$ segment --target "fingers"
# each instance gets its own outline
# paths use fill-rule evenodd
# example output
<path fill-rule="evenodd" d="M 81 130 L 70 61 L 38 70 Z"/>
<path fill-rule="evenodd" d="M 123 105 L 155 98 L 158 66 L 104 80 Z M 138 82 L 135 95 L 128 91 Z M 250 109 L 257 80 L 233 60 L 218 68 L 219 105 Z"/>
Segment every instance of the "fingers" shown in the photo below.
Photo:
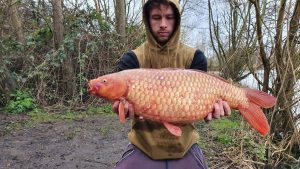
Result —
<path fill-rule="evenodd" d="M 213 112 L 209 113 L 205 118 L 205 121 L 208 122 L 212 120 L 213 118 L 218 119 L 220 118 L 221 111 L 221 107 L 218 102 L 214 104 L 214 108 Z"/>
<path fill-rule="evenodd" d="M 218 119 L 219 119 L 222 113 L 221 114 L 222 110 L 221 111 L 222 107 L 221 108 L 220 103 L 218 100 L 218 102 L 214 104 L 214 112 L 212 113 L 212 117 Z"/>
<path fill-rule="evenodd" d="M 118 101 L 120 100 L 116 101 L 115 101 L 112 106 L 113 113 L 114 112 L 118 114 L 120 113 L 120 103 L 122 102 L 124 106 L 123 107 L 124 113 L 126 118 L 128 118 L 128 117 L 132 119 L 135 118 L 133 105 L 126 101 L 127 100 Z"/>
<path fill-rule="evenodd" d="M 224 110 L 223 102 L 225 102 L 221 100 L 217 102 L 217 103 L 219 107 L 220 112 L 219 117 L 225 116 L 224 115 L 225 113 Z"/>
<path fill-rule="evenodd" d="M 124 109 L 125 105 L 123 102 L 120 102 L 118 110 L 119 112 L 119 118 L 120 122 L 124 124 L 126 120 L 125 111 L 124 113 L 125 107 Z"/>
<path fill-rule="evenodd" d="M 231 115 L 231 109 L 227 102 L 223 101 L 222 100 L 224 111 L 224 115 L 226 116 Z"/>
<path fill-rule="evenodd" d="M 204 120 L 207 122 L 210 122 L 208 121 L 212 120 L 212 113 L 209 113 L 205 118 Z"/>
<path fill-rule="evenodd" d="M 218 101 L 214 104 L 214 108 L 213 112 L 208 114 L 205 118 L 204 120 L 207 122 L 211 121 L 214 117 L 214 119 L 219 119 L 220 117 L 227 116 L 231 114 L 231 109 L 227 102 L 225 101 L 220 100 Z"/>
<path fill-rule="evenodd" d="M 126 101 L 124 101 L 124 110 L 125 116 L 126 118 L 130 115 L 128 115 L 129 107 L 129 103 Z"/>
<path fill-rule="evenodd" d="M 134 117 L 134 110 L 132 104 L 129 104 L 128 110 L 129 112 L 129 116 L 132 120 Z"/>
<path fill-rule="evenodd" d="M 118 115 L 118 110 L 120 101 L 115 101 L 113 104 L 112 108 L 113 112 L 117 113 Z"/>

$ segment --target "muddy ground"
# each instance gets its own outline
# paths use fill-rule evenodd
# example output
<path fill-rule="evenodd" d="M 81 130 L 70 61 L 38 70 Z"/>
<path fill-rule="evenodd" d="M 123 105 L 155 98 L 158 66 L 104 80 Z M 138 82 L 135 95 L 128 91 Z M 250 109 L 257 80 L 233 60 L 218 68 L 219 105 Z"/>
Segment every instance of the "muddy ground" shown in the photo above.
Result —
<path fill-rule="evenodd" d="M 123 126 L 119 121 L 117 115 L 101 113 L 91 114 L 86 113 L 80 114 L 74 113 L 70 115 L 55 117 L 48 116 L 48 114 L 40 116 L 16 115 L 5 115 L 0 111 L 0 169 L 95 169 L 111 169 L 121 157 L 128 143 L 127 134 L 130 129 L 130 119 Z M 232 147 L 228 147 L 215 140 L 216 131 L 210 125 L 218 121 L 216 120 L 207 124 L 203 122 L 195 124 L 200 134 L 199 144 L 203 151 L 209 166 L 211 169 L 228 168 L 236 169 L 241 168 L 253 168 L 256 163 L 253 162 L 245 163 L 243 154 L 241 154 L 239 145 L 237 148 Z M 261 163 L 257 168 L 264 168 Z M 32 117 L 38 118 L 31 122 Z"/>
<path fill-rule="evenodd" d="M 121 157 L 128 143 L 127 137 L 131 124 L 130 120 L 127 120 L 125 124 L 120 123 L 117 115 L 111 112 L 111 110 L 103 108 L 100 112 L 98 109 L 89 111 L 78 112 L 74 112 L 69 115 L 64 112 L 61 113 L 57 112 L 33 115 L 7 115 L 0 110 L 0 169 L 94 169 L 112 169 Z M 217 144 L 211 134 L 210 125 L 204 122 L 195 124 L 201 137 L 199 144 L 205 154 L 208 164 L 212 169 L 219 168 L 220 160 L 225 164 L 228 159 L 221 155 L 222 147 Z"/>
<path fill-rule="evenodd" d="M 95 168 L 100 169 L 107 169 L 112 168 L 121 156 L 128 143 L 127 138 L 127 133 L 131 123 L 128 121 L 125 126 L 120 124 L 116 116 L 108 116 L 94 115 L 75 120 L 60 120 L 52 122 L 44 122 L 35 124 L 31 126 L 20 129 L 15 129 L 7 133 L 7 124 L 26 120 L 26 117 L 22 116 L 9 116 L 0 114 L 0 169 L 53 169 L 51 168 L 62 169 L 70 168 L 91 169 Z"/>

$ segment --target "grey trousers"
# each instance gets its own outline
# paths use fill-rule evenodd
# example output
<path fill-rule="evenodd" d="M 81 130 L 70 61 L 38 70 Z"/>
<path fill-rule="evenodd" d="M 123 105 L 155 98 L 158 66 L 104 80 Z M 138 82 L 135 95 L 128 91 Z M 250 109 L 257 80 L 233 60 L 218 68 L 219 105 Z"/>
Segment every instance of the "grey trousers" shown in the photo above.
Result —
<path fill-rule="evenodd" d="M 174 160 L 153 160 L 146 155 L 140 150 L 135 146 L 133 144 L 129 144 L 124 154 L 123 154 L 121 159 L 117 163 L 115 167 L 115 169 L 207 169 L 208 167 L 205 161 L 204 156 L 201 150 L 197 144 L 194 144 L 190 149 L 185 155 L 183 158 Z"/>

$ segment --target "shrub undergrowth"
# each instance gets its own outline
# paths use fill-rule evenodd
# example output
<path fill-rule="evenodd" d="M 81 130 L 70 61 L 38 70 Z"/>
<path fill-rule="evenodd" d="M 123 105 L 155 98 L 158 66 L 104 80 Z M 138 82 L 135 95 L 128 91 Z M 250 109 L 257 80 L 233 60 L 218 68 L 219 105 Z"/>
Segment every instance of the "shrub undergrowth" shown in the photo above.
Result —
<path fill-rule="evenodd" d="M 30 96 L 28 92 L 19 90 L 17 90 L 16 93 L 12 94 L 11 95 L 11 100 L 6 104 L 5 109 L 6 112 L 12 114 L 17 114 L 27 112 L 36 108 L 36 105 L 34 99 Z"/>

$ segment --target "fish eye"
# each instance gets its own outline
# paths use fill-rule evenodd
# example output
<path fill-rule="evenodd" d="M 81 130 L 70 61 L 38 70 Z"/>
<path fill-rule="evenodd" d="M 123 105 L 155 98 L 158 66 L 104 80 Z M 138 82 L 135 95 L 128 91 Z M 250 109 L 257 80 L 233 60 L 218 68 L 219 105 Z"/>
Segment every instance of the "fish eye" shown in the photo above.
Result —
<path fill-rule="evenodd" d="M 104 79 L 103 78 L 102 83 L 106 83 L 107 81 L 108 80 Z"/>

